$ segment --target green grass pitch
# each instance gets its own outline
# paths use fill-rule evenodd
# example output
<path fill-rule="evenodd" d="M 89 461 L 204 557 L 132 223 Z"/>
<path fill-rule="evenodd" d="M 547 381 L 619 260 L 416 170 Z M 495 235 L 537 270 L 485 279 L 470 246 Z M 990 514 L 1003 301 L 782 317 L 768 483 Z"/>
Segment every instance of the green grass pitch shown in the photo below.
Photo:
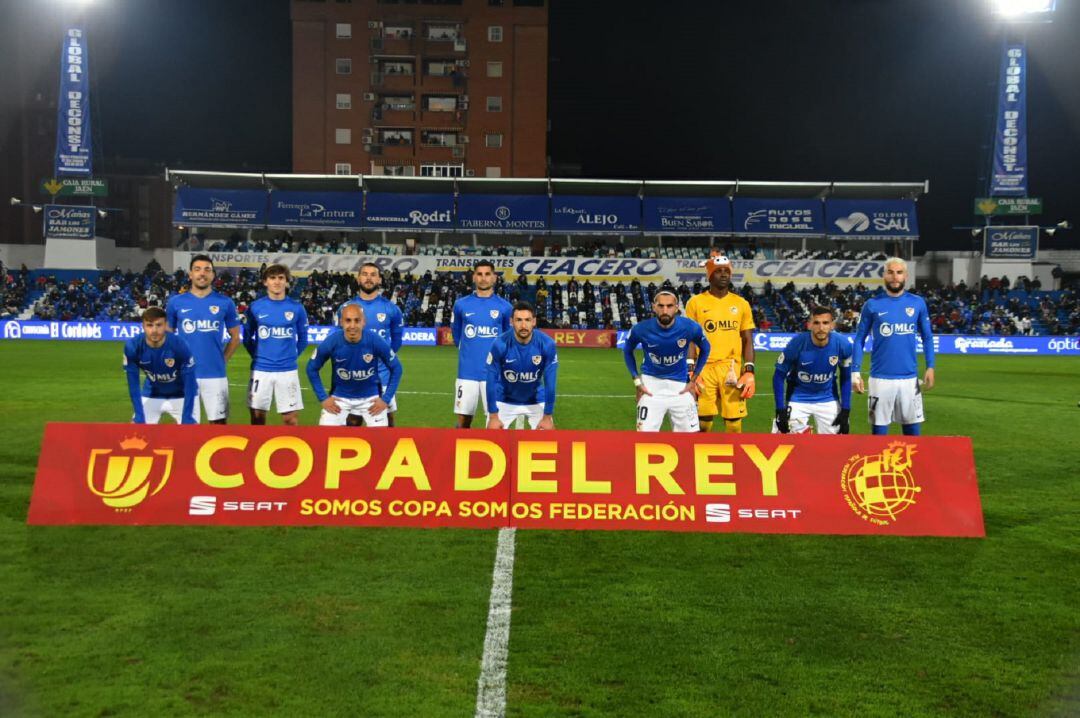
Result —
<path fill-rule="evenodd" d="M 1080 714 L 1080 482 L 1080 361 L 1068 358 L 941 356 L 937 387 L 926 395 L 927 433 L 973 436 L 988 537 L 984 540 L 531 531 L 518 532 L 507 682 L 508 716 L 938 715 L 1061 716 Z M 5 427 L 0 464 L 0 716 L 286 715 L 291 716 L 466 716 L 474 713 L 496 543 L 494 531 L 315 528 L 29 527 L 24 523 L 45 421 L 125 421 L 131 416 L 120 365 L 120 343 L 0 342 L 0 405 Z M 557 426 L 567 429 L 633 429 L 632 388 L 617 351 L 562 349 Z M 456 354 L 449 348 L 405 348 L 400 424 L 449 427 Z M 758 398 L 752 399 L 749 431 L 766 431 L 771 418 L 770 357 L 762 356 Z M 231 365 L 234 420 L 247 420 L 243 404 L 246 360 Z M 865 397 L 855 397 L 852 431 L 866 432 Z M 315 423 L 318 406 L 309 392 L 302 423 Z"/>

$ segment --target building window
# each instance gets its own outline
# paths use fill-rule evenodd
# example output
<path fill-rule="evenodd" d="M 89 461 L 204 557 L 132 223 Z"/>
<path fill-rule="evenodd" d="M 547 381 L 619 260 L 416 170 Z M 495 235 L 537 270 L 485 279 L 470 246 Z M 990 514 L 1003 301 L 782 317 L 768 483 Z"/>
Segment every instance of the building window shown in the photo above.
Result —
<path fill-rule="evenodd" d="M 421 164 L 421 177 L 460 177 L 464 176 L 464 164 Z"/>
<path fill-rule="evenodd" d="M 501 167 L 485 167 L 485 177 L 490 178 L 501 178 Z"/>
<path fill-rule="evenodd" d="M 503 76 L 503 63 L 500 61 L 489 61 L 487 64 L 487 77 L 492 78 L 499 78 Z"/>
<path fill-rule="evenodd" d="M 352 71 L 352 65 L 351 58 L 337 58 L 335 62 L 336 73 L 340 75 L 349 75 Z"/>
<path fill-rule="evenodd" d="M 485 135 L 485 146 L 489 148 L 501 148 L 503 145 L 503 133 L 490 133 Z"/>
<path fill-rule="evenodd" d="M 488 112 L 502 112 L 502 96 L 488 96 L 486 106 Z"/>
<path fill-rule="evenodd" d="M 350 163 L 335 163 L 335 175 L 348 175 L 352 174 L 352 169 Z"/>
<path fill-rule="evenodd" d="M 488 26 L 488 42 L 502 42 L 503 38 L 503 30 L 502 26 Z"/>
<path fill-rule="evenodd" d="M 343 110 L 351 109 L 352 106 L 351 101 L 351 93 L 336 93 L 336 109 Z"/>
<path fill-rule="evenodd" d="M 336 144 L 351 144 L 351 129 L 345 128 L 335 128 L 335 140 Z"/>
<path fill-rule="evenodd" d="M 336 23 L 336 39 L 351 39 L 352 35 L 351 27 L 351 23 Z"/>

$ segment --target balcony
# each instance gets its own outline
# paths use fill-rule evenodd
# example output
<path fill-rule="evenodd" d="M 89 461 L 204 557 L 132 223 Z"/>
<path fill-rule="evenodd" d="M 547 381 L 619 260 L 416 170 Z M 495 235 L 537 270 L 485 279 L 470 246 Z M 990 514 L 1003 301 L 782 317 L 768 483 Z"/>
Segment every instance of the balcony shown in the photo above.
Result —
<path fill-rule="evenodd" d="M 383 91 L 392 91 L 396 90 L 405 91 L 411 91 L 415 85 L 415 77 L 411 72 L 407 73 L 375 71 L 371 73 L 371 83 L 372 87 Z"/>

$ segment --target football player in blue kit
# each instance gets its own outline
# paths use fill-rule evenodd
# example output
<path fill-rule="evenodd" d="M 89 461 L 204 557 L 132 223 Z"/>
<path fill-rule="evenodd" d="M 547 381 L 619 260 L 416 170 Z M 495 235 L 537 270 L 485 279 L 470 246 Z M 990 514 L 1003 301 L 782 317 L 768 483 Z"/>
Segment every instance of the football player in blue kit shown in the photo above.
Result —
<path fill-rule="evenodd" d="M 893 257 L 885 261 L 883 290 L 864 303 L 854 341 L 853 364 L 853 389 L 860 394 L 865 391 L 860 372 L 866 336 L 872 337 L 868 409 L 873 434 L 885 436 L 891 423 L 900 422 L 904 435 L 919 435 L 924 418 L 922 389 L 933 389 L 935 356 L 932 332 L 927 306 L 922 298 L 904 291 L 909 269 L 903 259 Z M 926 368 L 922 385 L 918 381 L 917 336 L 922 338 Z"/>
<path fill-rule="evenodd" d="M 162 413 L 168 413 L 178 424 L 199 424 L 195 412 L 197 389 L 195 363 L 191 352 L 184 340 L 166 330 L 166 312 L 159 307 L 148 307 L 142 314 L 143 335 L 133 337 L 124 343 L 123 362 L 130 397 L 134 410 L 132 422 L 138 424 L 158 424 Z M 140 370 L 145 374 L 146 380 L 140 391 L 139 383 Z"/>
<path fill-rule="evenodd" d="M 498 337 L 509 330 L 512 308 L 509 302 L 493 293 L 497 279 L 493 262 L 483 260 L 474 265 L 472 277 L 475 288 L 474 292 L 457 300 L 454 304 L 452 314 L 452 332 L 453 340 L 459 351 L 457 378 L 454 393 L 454 410 L 456 418 L 456 428 L 470 428 L 478 404 L 482 403 L 485 413 L 490 417 L 491 408 L 488 403 L 484 385 L 487 372 L 487 358 L 493 343 Z"/>
<path fill-rule="evenodd" d="M 273 263 L 264 270 L 262 278 L 268 294 L 255 300 L 247 309 L 243 343 L 253 359 L 249 396 L 249 404 L 252 424 L 261 425 L 266 423 L 266 415 L 273 399 L 285 425 L 297 425 L 299 413 L 303 406 L 298 371 L 298 359 L 308 342 L 307 332 L 308 318 L 303 305 L 287 296 L 290 275 L 287 266 Z"/>
<path fill-rule="evenodd" d="M 700 430 L 696 401 L 699 391 L 697 382 L 702 368 L 706 366 L 710 348 L 701 326 L 692 320 L 678 316 L 678 301 L 675 293 L 667 289 L 656 292 L 653 301 L 654 317 L 638 323 L 631 329 L 624 345 L 624 359 L 635 384 L 637 395 L 637 431 L 659 432 L 665 416 L 670 416 L 672 430 L 676 432 L 696 432 Z M 687 354 L 691 344 L 698 348 L 697 370 L 688 380 Z M 639 375 L 634 351 L 638 346 L 642 347 L 644 357 Z"/>
<path fill-rule="evenodd" d="M 377 264 L 369 262 L 362 265 L 357 273 L 358 295 L 342 304 L 336 312 L 335 318 L 339 323 L 344 307 L 357 304 L 362 309 L 365 322 L 365 329 L 374 331 L 387 343 L 396 356 L 402 346 L 404 327 L 403 315 L 398 306 L 392 301 L 383 296 L 381 270 Z M 378 364 L 378 377 L 384 390 L 390 380 L 391 370 L 387 365 Z M 396 397 L 392 395 L 387 416 L 388 425 L 394 427 L 397 408 Z"/>
<path fill-rule="evenodd" d="M 846 338 L 833 333 L 835 316 L 832 309 L 822 306 L 814 306 L 807 324 L 808 331 L 795 336 L 779 356 L 773 376 L 773 386 L 776 414 L 773 426 L 773 433 L 809 433 L 811 417 L 818 434 L 848 434 L 851 396 L 851 371 L 852 343 Z"/>
<path fill-rule="evenodd" d="M 542 332 L 535 331 L 535 310 L 530 303 L 521 301 L 513 305 L 511 319 L 512 329 L 498 337 L 493 343 L 486 361 L 487 369 L 485 391 L 490 412 L 487 429 L 509 428 L 518 417 L 525 417 L 532 429 L 554 429 L 553 412 L 555 403 L 558 360 L 554 340 Z"/>
<path fill-rule="evenodd" d="M 240 344 L 240 322 L 234 301 L 214 291 L 212 287 L 215 276 L 215 269 L 209 256 L 201 254 L 193 257 L 189 264 L 189 291 L 169 297 L 166 307 L 166 317 L 169 330 L 176 333 L 184 339 L 195 358 L 198 399 L 195 410 L 198 417 L 200 402 L 210 424 L 225 424 L 229 414 L 229 392 L 226 365 Z M 229 337 L 228 343 L 222 342 L 226 331 Z"/>
<path fill-rule="evenodd" d="M 362 424 L 371 427 L 388 427 L 388 409 L 402 377 L 403 368 L 395 353 L 376 331 L 366 328 L 364 311 L 357 304 L 345 304 L 340 311 L 340 331 L 331 333 L 312 355 L 306 365 L 306 372 L 314 392 L 323 407 L 318 424 L 336 426 Z M 319 375 L 320 368 L 327 362 L 331 362 L 332 378 L 331 392 L 326 391 Z M 378 368 L 382 366 L 388 367 L 389 375 L 385 385 L 381 380 Z"/>

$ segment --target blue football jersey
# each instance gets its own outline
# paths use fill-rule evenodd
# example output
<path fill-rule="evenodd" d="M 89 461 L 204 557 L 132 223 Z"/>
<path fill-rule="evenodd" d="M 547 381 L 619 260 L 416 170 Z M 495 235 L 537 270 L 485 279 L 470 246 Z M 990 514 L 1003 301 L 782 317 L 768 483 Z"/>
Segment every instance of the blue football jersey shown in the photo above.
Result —
<path fill-rule="evenodd" d="M 485 377 L 488 406 L 494 413 L 497 402 L 520 405 L 544 404 L 544 414 L 552 415 L 555 403 L 558 359 L 554 340 L 537 329 L 526 344 L 519 342 L 512 331 L 504 333 L 493 342 L 486 363 L 487 372 Z"/>
<path fill-rule="evenodd" d="M 474 293 L 458 299 L 454 304 L 452 312 L 452 334 L 455 345 L 459 347 L 458 378 L 467 380 L 482 381 L 486 379 L 486 359 L 495 339 L 511 328 L 512 305 L 501 297 L 494 294 L 488 297 L 479 297 Z"/>
<path fill-rule="evenodd" d="M 307 332 L 308 318 L 303 306 L 291 298 L 276 300 L 263 296 L 254 301 L 247 309 L 244 331 L 244 344 L 254 360 L 252 366 L 254 370 L 274 372 L 296 370 L 298 357 L 307 345 Z"/>
<path fill-rule="evenodd" d="M 927 306 L 922 298 L 906 292 L 894 298 L 882 290 L 864 303 L 854 342 L 853 363 L 854 372 L 861 371 L 865 339 L 872 335 L 871 364 L 870 375 L 877 378 L 898 379 L 914 378 L 918 375 L 917 352 L 917 334 L 923 339 L 926 368 L 933 368 L 935 360 L 931 326 Z"/>
<path fill-rule="evenodd" d="M 390 347 L 395 353 L 399 351 L 402 344 L 403 330 L 403 315 L 396 304 L 381 294 L 372 299 L 364 299 L 358 296 L 348 300 L 340 305 L 335 313 L 335 324 L 339 325 L 341 312 L 344 307 L 351 304 L 359 305 L 364 312 L 365 322 L 365 328 L 376 332 Z"/>
<path fill-rule="evenodd" d="M 699 324 L 685 317 L 676 316 L 672 324 L 666 329 L 661 326 L 655 317 L 636 324 L 630 331 L 624 345 L 624 359 L 632 377 L 636 377 L 638 372 L 634 350 L 640 345 L 644 355 L 640 373 L 659 378 L 686 382 L 688 378 L 687 359 L 688 348 L 691 343 L 698 346 L 697 366 L 704 367 L 710 350 L 710 346 Z"/>
<path fill-rule="evenodd" d="M 790 402 L 817 403 L 840 401 L 841 408 L 850 410 L 851 384 L 851 369 L 853 346 L 848 337 L 833 332 L 824 347 L 815 345 L 810 332 L 805 332 L 794 337 L 780 355 L 773 376 L 773 388 L 776 408 L 781 409 L 786 406 L 790 389 Z M 837 390 L 838 378 L 840 386 Z"/>
<path fill-rule="evenodd" d="M 313 389 L 320 402 L 328 397 L 319 373 L 324 364 L 330 362 L 333 379 L 330 394 L 342 398 L 361 399 L 379 395 L 388 404 L 392 401 L 403 372 L 403 368 L 395 353 L 376 331 L 365 328 L 358 342 L 349 342 L 343 331 L 333 332 L 314 352 L 306 365 L 306 372 Z M 384 385 L 380 379 L 378 370 L 382 366 L 388 367 L 389 379 Z"/>
<path fill-rule="evenodd" d="M 144 414 L 141 397 L 170 399 L 184 397 L 182 413 L 185 423 L 195 423 L 193 417 L 194 402 L 197 395 L 195 361 L 186 343 L 176 335 L 169 333 L 160 347 L 151 347 L 142 335 L 127 340 L 124 345 L 123 360 L 130 398 L 133 406 L 135 423 L 145 423 Z M 145 381 L 140 391 L 139 382 L 139 373 L 145 374 Z"/>
<path fill-rule="evenodd" d="M 166 305 L 167 322 L 170 328 L 185 340 L 196 360 L 195 369 L 197 378 L 226 378 L 226 365 L 223 352 L 227 342 L 227 330 L 239 326 L 240 322 L 234 301 L 214 292 L 200 299 L 189 292 L 171 296 Z"/>

